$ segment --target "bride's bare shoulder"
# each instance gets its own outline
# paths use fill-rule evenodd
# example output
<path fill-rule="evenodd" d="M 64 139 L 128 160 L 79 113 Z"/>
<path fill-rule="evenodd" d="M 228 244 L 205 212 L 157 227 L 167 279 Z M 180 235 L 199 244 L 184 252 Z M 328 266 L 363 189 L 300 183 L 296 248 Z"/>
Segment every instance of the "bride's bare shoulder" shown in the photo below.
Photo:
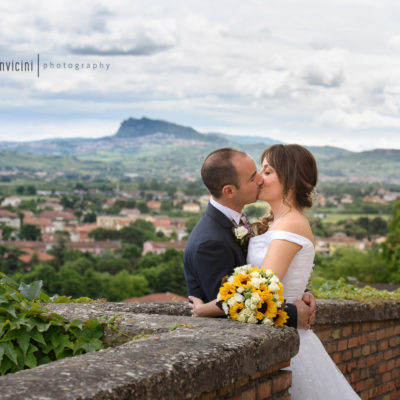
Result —
<path fill-rule="evenodd" d="M 313 242 L 313 236 L 309 222 L 306 216 L 299 212 L 295 211 L 287 214 L 282 220 L 278 222 L 277 226 L 273 228 L 290 232 L 300 235 L 309 239 Z"/>

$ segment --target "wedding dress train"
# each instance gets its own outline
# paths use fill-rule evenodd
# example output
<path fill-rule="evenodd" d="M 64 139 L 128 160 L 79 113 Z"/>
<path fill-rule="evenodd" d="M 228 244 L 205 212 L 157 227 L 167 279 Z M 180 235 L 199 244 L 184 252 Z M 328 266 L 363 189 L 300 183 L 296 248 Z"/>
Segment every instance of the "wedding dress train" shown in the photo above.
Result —
<path fill-rule="evenodd" d="M 312 330 L 298 329 L 300 340 L 299 353 L 291 359 L 291 364 L 289 368 L 292 372 L 292 385 L 290 392 L 292 400 L 351 400 L 360 398 L 330 357 L 319 339 Z M 260 267 L 272 240 L 280 239 L 296 243 L 302 247 L 292 261 L 282 283 L 284 287 L 284 295 L 286 302 L 291 303 L 302 298 L 305 289 L 312 270 L 315 253 L 314 246 L 310 240 L 302 236 L 290 232 L 275 230 L 271 230 L 250 239 L 248 250 L 247 263 Z"/>

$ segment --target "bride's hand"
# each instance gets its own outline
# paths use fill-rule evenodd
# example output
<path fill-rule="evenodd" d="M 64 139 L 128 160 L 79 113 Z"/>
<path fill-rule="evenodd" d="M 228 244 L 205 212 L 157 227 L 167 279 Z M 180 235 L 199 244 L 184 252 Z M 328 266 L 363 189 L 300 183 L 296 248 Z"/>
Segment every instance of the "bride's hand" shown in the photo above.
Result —
<path fill-rule="evenodd" d="M 199 317 L 203 316 L 202 314 L 202 310 L 204 303 L 202 300 L 194 296 L 190 296 L 188 297 L 190 301 L 189 304 L 189 308 L 191 309 L 192 317 Z"/>

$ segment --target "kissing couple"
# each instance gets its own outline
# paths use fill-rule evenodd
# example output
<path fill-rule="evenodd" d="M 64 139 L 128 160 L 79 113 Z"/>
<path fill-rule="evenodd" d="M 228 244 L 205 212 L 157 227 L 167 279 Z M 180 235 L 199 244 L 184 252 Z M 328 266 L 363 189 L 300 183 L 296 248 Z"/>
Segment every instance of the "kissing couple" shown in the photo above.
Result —
<path fill-rule="evenodd" d="M 184 253 L 184 271 L 193 317 L 215 317 L 225 315 L 216 300 L 223 276 L 231 275 L 235 267 L 250 264 L 259 268 L 272 270 L 283 284 L 288 318 L 287 325 L 298 329 L 300 340 L 299 352 L 291 361 L 292 381 L 291 398 L 296 400 L 323 399 L 360 399 L 334 363 L 318 338 L 310 328 L 314 320 L 316 306 L 314 297 L 306 288 L 313 266 L 315 252 L 313 235 L 305 211 L 312 206 L 312 194 L 317 182 L 318 171 L 314 157 L 305 147 L 295 144 L 286 145 L 278 144 L 267 148 L 261 155 L 262 170 L 258 171 L 255 162 L 247 153 L 229 148 L 218 149 L 207 156 L 202 166 L 201 173 L 203 182 L 211 194 L 209 205 L 190 235 Z M 271 213 L 255 224 L 257 235 L 250 238 L 246 255 L 233 233 L 233 228 L 243 225 L 243 207 L 258 200 L 269 202 Z"/>

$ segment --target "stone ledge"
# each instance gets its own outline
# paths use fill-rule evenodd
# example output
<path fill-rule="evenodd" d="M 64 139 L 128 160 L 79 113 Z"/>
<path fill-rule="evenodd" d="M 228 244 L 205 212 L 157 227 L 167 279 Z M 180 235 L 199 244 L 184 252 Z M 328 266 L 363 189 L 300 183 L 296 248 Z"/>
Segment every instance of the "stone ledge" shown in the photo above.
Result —
<path fill-rule="evenodd" d="M 103 316 L 118 316 L 120 330 L 131 335 L 147 332 L 154 335 L 125 343 L 117 347 L 62 360 L 28 370 L 10 374 L 0 378 L 1 398 L 6 400 L 13 399 L 69 399 L 73 400 L 102 399 L 177 399 L 198 398 L 202 393 L 210 392 L 288 360 L 297 353 L 299 344 L 298 333 L 293 329 L 268 327 L 257 325 L 244 324 L 224 319 L 192 318 L 183 316 L 142 314 L 132 312 L 130 304 L 120 303 L 84 303 L 79 304 L 54 304 L 48 307 L 68 318 L 86 319 Z M 109 340 L 112 336 L 112 332 L 108 332 Z M 175 305 L 182 310 L 183 305 Z"/>
<path fill-rule="evenodd" d="M 343 324 L 355 322 L 372 321 L 378 321 L 396 319 L 400 319 L 400 302 L 393 300 L 370 300 L 364 303 L 359 301 L 343 300 L 344 301 L 319 299 L 317 303 L 316 324 Z"/>

